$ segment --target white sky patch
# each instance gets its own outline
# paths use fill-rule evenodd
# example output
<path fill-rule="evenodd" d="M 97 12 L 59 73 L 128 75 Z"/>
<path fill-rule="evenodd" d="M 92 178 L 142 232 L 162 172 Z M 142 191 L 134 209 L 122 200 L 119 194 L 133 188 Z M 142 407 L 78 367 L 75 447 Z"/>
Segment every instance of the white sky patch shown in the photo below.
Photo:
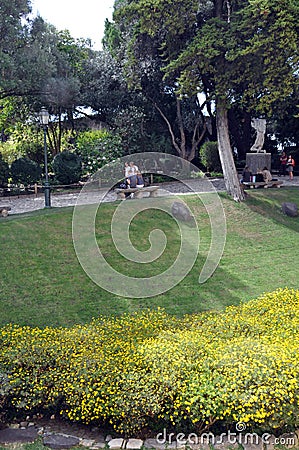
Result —
<path fill-rule="evenodd" d="M 104 32 L 105 18 L 112 19 L 114 0 L 86 0 L 82 2 L 71 0 L 31 0 L 32 8 L 34 17 L 38 14 L 47 22 L 55 26 L 59 31 L 67 29 L 74 38 L 91 38 L 94 50 L 101 50 L 102 47 L 101 42 Z"/>

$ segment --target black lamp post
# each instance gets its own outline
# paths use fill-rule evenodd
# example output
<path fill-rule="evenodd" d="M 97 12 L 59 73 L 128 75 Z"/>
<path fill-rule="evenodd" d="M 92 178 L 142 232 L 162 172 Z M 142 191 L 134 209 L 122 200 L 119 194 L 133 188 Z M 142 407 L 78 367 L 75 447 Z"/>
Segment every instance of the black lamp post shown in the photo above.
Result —
<path fill-rule="evenodd" d="M 48 176 L 48 169 L 47 148 L 47 128 L 49 121 L 49 114 L 47 110 L 43 107 L 42 108 L 39 114 L 40 122 L 43 127 L 44 135 L 44 154 L 45 176 L 44 190 L 45 196 L 45 208 L 49 208 L 51 207 L 50 186 Z"/>

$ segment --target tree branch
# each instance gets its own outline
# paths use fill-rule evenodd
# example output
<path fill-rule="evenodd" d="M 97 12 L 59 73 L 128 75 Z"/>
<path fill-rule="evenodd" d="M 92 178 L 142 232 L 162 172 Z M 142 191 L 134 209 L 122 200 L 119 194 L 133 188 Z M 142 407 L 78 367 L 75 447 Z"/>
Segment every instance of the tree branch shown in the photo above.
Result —
<path fill-rule="evenodd" d="M 166 123 L 168 127 L 171 137 L 173 146 L 174 146 L 177 152 L 181 157 L 182 153 L 181 149 L 177 143 L 176 144 L 175 136 L 170 123 L 168 119 L 161 109 L 153 99 L 149 98 L 151 102 L 152 102 L 154 106 L 158 111 Z"/>

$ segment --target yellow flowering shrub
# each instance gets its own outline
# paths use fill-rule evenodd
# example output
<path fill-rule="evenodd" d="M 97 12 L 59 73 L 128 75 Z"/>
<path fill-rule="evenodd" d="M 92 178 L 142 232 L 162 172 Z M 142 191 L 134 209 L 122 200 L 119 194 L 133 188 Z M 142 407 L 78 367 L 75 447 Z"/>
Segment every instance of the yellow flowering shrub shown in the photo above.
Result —
<path fill-rule="evenodd" d="M 138 432 L 144 427 L 160 424 L 176 427 L 187 427 L 198 432 L 218 421 L 227 423 L 242 422 L 268 430 L 287 426 L 298 427 L 299 343 L 299 291 L 281 289 L 236 307 L 228 307 L 224 312 L 213 312 L 186 316 L 180 319 L 170 316 L 162 310 L 137 313 L 118 317 L 101 317 L 86 325 L 75 326 L 71 328 L 50 328 L 40 329 L 8 325 L 0 330 L 0 376 L 6 378 L 9 389 L 2 393 L 3 402 L 11 408 L 23 411 L 50 411 L 59 413 L 73 421 L 88 423 L 109 423 L 121 433 Z"/>

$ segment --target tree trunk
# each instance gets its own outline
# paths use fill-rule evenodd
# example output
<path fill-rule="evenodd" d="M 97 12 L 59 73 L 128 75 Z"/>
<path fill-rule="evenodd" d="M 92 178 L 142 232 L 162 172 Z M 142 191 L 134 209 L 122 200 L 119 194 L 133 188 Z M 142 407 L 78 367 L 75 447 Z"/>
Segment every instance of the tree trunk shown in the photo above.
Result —
<path fill-rule="evenodd" d="M 246 159 L 246 153 L 250 152 L 251 142 L 251 116 L 248 112 L 239 110 L 240 109 L 232 108 L 228 111 L 229 129 L 231 134 L 233 138 L 234 143 L 237 148 L 239 161 Z"/>
<path fill-rule="evenodd" d="M 224 102 L 220 100 L 217 103 L 216 123 L 217 129 L 218 144 L 219 152 L 224 178 L 226 189 L 228 194 L 232 196 L 234 200 L 239 202 L 245 200 L 244 192 L 241 187 L 236 169 L 232 151 L 229 138 L 228 125 L 227 109 L 225 106 Z"/>
<path fill-rule="evenodd" d="M 183 160 L 192 161 L 196 155 L 196 151 L 206 132 L 206 124 L 204 123 L 202 131 L 199 136 L 199 127 L 201 123 L 199 119 L 194 126 L 191 147 L 191 151 L 187 151 L 186 133 L 184 128 L 184 124 L 181 109 L 181 100 L 177 98 L 176 100 L 177 110 L 176 108 L 177 116 L 176 114 L 180 136 L 180 139 L 177 141 L 172 125 L 162 110 L 154 100 L 150 99 L 157 110 L 166 123 L 171 137 L 173 147 L 174 147 L 178 154 Z"/>

